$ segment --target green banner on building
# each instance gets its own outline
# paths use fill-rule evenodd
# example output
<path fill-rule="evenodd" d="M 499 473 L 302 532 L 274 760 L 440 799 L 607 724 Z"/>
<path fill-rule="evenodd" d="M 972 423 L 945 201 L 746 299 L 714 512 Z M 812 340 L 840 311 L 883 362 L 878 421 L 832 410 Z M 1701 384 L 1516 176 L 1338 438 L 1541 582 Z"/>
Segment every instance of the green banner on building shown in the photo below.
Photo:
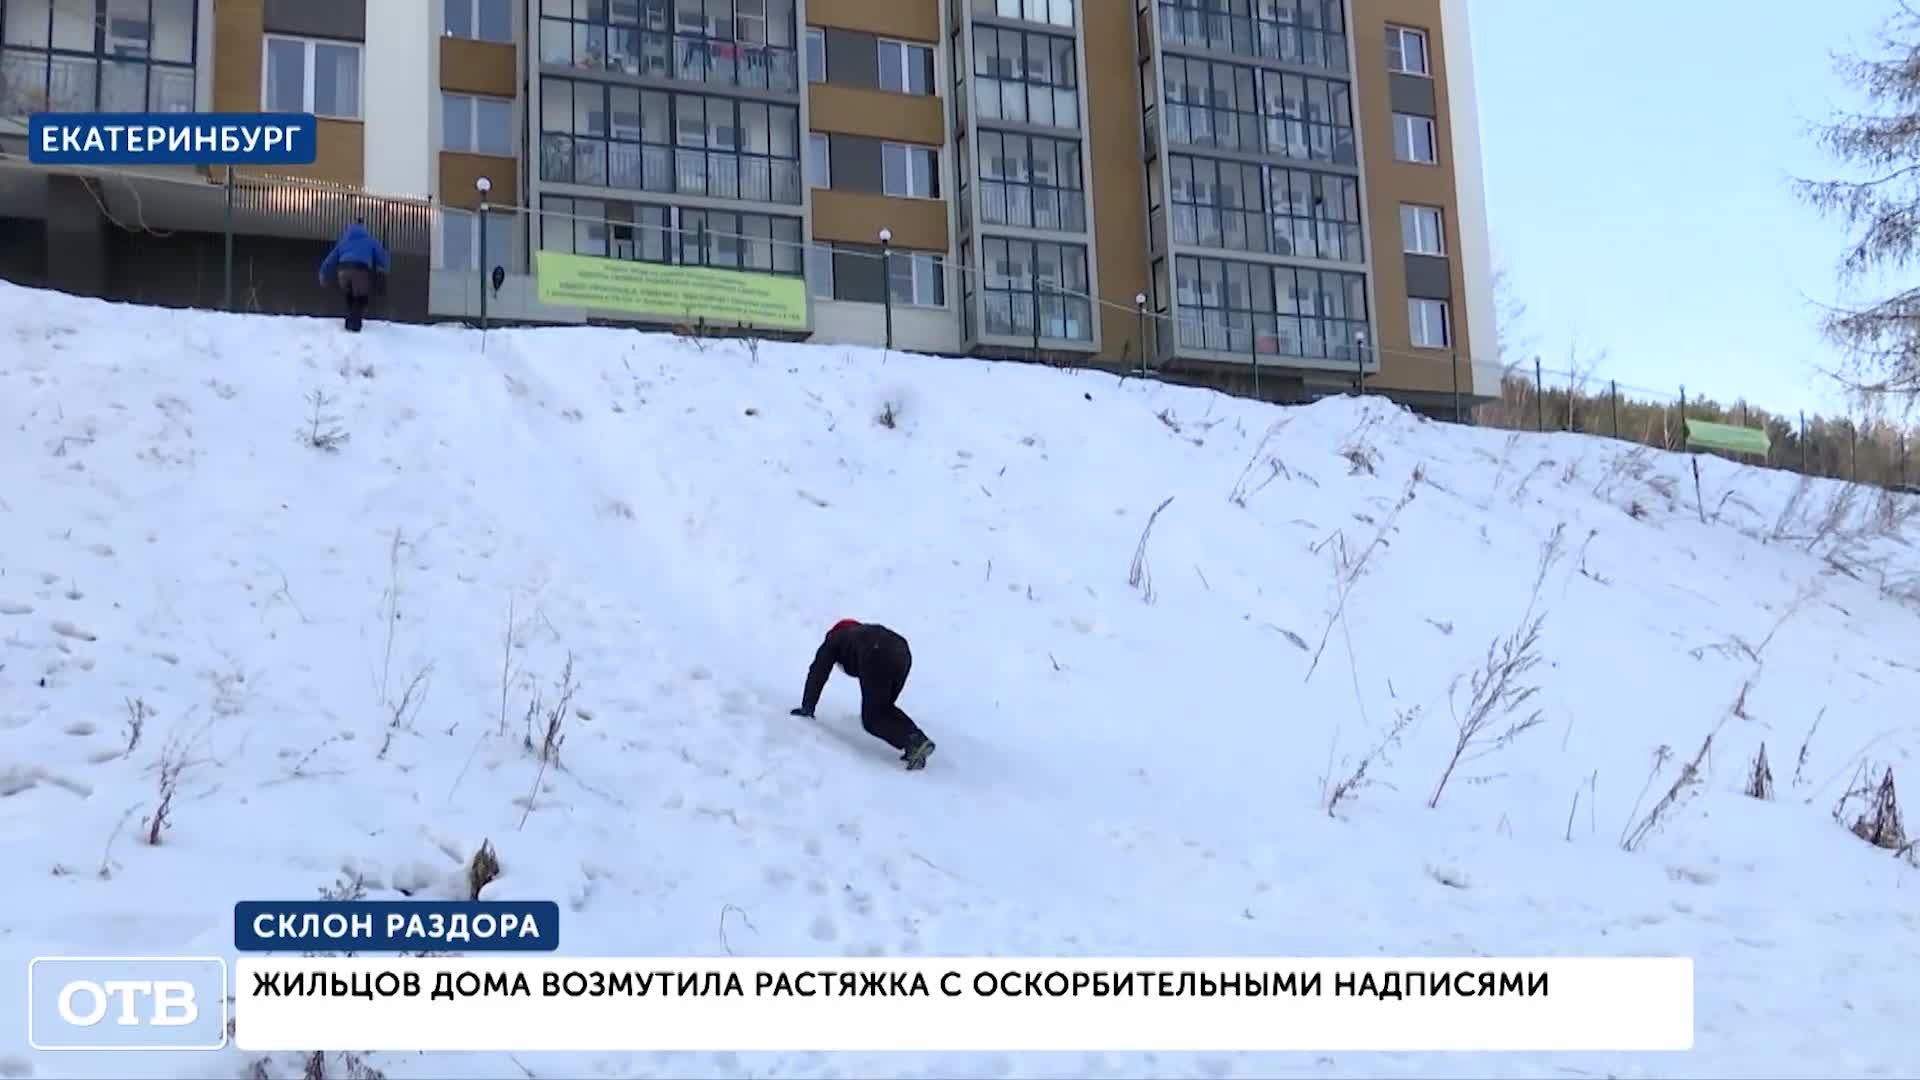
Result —
<path fill-rule="evenodd" d="M 1767 455 L 1770 450 L 1770 438 L 1764 430 L 1717 423 L 1689 418 L 1686 423 L 1689 446 L 1742 454 Z"/>
<path fill-rule="evenodd" d="M 624 312 L 692 325 L 700 322 L 730 328 L 740 325 L 763 329 L 805 330 L 808 316 L 806 282 L 800 277 L 692 266 L 672 265 L 541 251 L 536 253 L 538 299 L 545 304 Z"/>

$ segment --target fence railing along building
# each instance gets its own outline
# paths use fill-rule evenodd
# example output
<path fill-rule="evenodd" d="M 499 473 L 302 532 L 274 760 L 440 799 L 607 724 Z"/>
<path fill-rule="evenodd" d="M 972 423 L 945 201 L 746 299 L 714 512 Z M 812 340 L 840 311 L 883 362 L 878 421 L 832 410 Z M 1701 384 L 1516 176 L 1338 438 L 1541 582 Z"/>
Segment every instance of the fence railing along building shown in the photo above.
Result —
<path fill-rule="evenodd" d="M 997 358 L 1098 366 L 1171 382 L 1216 384 L 1222 366 L 1186 361 L 1182 348 L 1197 343 L 1216 355 L 1245 352 L 1247 363 L 1229 389 L 1281 401 L 1305 401 L 1331 393 L 1403 393 L 1380 376 L 1427 387 L 1426 414 L 1439 419 L 1512 430 L 1580 432 L 1671 450 L 1688 450 L 1687 420 L 1707 420 L 1766 431 L 1769 452 L 1745 460 L 1803 473 L 1898 488 L 1914 483 L 1907 431 L 1890 422 L 1790 415 L 1690 396 L 1683 385 L 1668 393 L 1529 363 L 1502 371 L 1496 399 L 1474 398 L 1477 361 L 1450 349 L 1383 350 L 1358 333 L 1329 340 L 1319 320 L 1284 311 L 1209 311 L 1190 303 L 1176 321 L 1137 298 L 1107 299 L 1068 287 L 1036 266 L 969 269 L 932 255 L 811 244 L 750 213 L 694 213 L 644 220 L 617 220 L 590 199 L 550 207 L 489 206 L 486 214 L 304 178 L 210 169 L 99 170 L 47 167 L 0 155 L 0 240 L 0 274 L 22 283 L 135 302 L 271 313 L 335 315 L 339 301 L 315 282 L 315 269 L 343 228 L 361 218 L 394 259 L 374 317 L 414 321 L 477 317 L 493 298 L 495 321 L 539 321 L 529 273 L 538 250 L 558 250 L 663 264 L 733 269 L 803 278 L 816 301 L 833 299 L 835 269 L 877 261 L 887 345 L 894 347 L 894 327 L 953 325 L 952 340 L 910 340 L 903 347 L 962 352 L 958 305 L 978 286 L 1007 302 L 993 310 L 993 332 L 1032 338 L 1033 346 Z M 1117 309 L 1125 334 L 1108 334 L 1100 356 L 1045 351 L 1041 335 L 1057 337 L 1074 309 L 1083 321 Z M 1296 352 L 1322 364 L 1314 384 L 1291 382 L 1286 359 Z M 491 277 L 497 266 L 519 285 L 519 303 L 509 303 Z M 46 224 L 37 242 L 28 223 Z"/>

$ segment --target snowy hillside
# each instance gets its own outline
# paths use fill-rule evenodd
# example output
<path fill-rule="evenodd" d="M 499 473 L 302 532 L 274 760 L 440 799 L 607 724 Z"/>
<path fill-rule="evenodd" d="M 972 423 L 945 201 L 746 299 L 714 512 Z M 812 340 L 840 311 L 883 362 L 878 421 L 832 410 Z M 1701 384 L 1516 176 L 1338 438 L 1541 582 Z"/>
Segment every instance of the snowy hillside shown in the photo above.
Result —
<path fill-rule="evenodd" d="M 1375 398 L 1290 410 L 1103 375 L 846 349 L 685 341 L 613 330 L 476 331 L 247 317 L 114 306 L 0 285 L 0 957 L 12 973 L 44 953 L 229 953 L 234 900 L 315 896 L 359 879 L 368 897 L 464 897 L 465 864 L 486 840 L 503 868 L 485 895 L 560 900 L 565 949 L 605 955 L 1685 955 L 1697 957 L 1697 1053 L 1677 1056 L 1209 1055 L 372 1055 L 387 1076 L 1912 1075 L 1920 1066 L 1920 870 L 1848 833 L 1833 808 L 1868 772 L 1920 787 L 1920 613 L 1920 558 L 1899 537 L 1909 506 L 1700 458 L 1642 452 L 1605 440 L 1470 430 L 1421 421 Z M 939 744 L 926 771 L 909 773 L 857 724 L 857 686 L 836 673 L 815 721 L 790 716 L 819 636 L 840 617 L 883 621 L 911 638 L 916 662 L 902 704 Z M 0 1029 L 0 1076 L 243 1076 L 258 1055 L 35 1055 L 12 1022 Z M 1523 630 L 1531 611 L 1539 633 L 1496 707 L 1433 802 L 1491 647 Z M 555 765 L 544 767 L 528 710 L 551 711 L 570 655 L 573 682 Z M 1763 742 L 1776 791 L 1770 802 L 1741 794 Z M 146 843 L 165 777 L 175 787 L 158 847 Z M 21 1016 L 24 983 L 0 978 L 0 1015 Z M 266 1075 L 299 1075 L 299 1056 L 279 1055 Z"/>

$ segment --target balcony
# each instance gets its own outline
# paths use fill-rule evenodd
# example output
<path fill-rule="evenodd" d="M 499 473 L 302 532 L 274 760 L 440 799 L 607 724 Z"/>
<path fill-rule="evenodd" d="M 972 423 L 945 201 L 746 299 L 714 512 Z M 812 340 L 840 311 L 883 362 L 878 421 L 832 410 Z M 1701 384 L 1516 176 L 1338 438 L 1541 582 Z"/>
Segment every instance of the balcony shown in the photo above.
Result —
<path fill-rule="evenodd" d="M 542 18 L 540 32 L 540 60 L 543 65 L 585 73 L 604 73 L 797 95 L 801 84 L 798 55 L 794 48 L 689 35 L 674 34 Z"/>

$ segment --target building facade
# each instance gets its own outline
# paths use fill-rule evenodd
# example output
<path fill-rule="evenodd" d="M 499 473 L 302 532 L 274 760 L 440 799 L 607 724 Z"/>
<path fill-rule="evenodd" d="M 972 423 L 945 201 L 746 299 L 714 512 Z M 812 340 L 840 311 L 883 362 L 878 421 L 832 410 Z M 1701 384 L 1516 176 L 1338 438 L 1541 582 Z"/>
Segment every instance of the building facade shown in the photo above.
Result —
<path fill-rule="evenodd" d="M 540 321 L 646 321 L 630 314 L 549 307 L 536 298 L 533 256 L 538 250 L 804 278 L 809 339 L 1140 368 L 1281 398 L 1365 384 L 1429 409 L 1494 387 L 1490 274 L 1465 0 L 339 0 L 0 0 L 0 134 L 33 109 L 303 111 L 320 117 L 320 160 L 294 174 L 431 205 L 433 227 L 421 306 L 428 316 Z"/>

